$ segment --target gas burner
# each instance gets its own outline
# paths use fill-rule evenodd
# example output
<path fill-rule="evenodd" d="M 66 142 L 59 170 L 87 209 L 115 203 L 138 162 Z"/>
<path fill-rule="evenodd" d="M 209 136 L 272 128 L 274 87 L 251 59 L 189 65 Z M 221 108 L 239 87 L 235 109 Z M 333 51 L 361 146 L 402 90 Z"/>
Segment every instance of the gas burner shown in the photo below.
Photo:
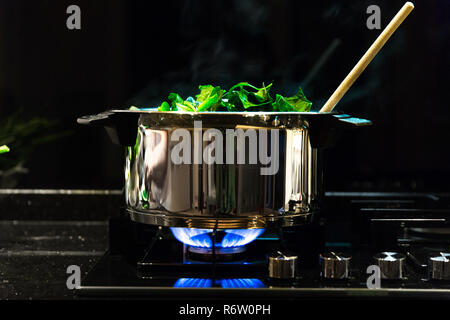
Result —
<path fill-rule="evenodd" d="M 187 253 L 190 259 L 202 261 L 235 261 L 243 258 L 243 254 L 246 250 L 245 245 L 246 245 L 253 241 L 264 232 L 264 229 L 231 229 L 221 230 L 205 229 L 183 228 L 170 228 L 175 238 L 181 242 L 188 246 Z"/>
<path fill-rule="evenodd" d="M 265 229 L 228 229 L 218 230 L 214 233 L 213 229 L 180 228 L 170 228 L 175 238 L 181 242 L 192 247 L 209 248 L 213 248 L 213 243 L 216 248 L 231 248 L 244 246 L 250 243 L 263 233 Z"/>
<path fill-rule="evenodd" d="M 189 246 L 187 250 L 188 258 L 193 260 L 204 261 L 218 261 L 222 262 L 227 261 L 237 261 L 242 259 L 246 256 L 244 254 L 246 251 L 246 247 L 244 246 L 224 248 L 222 247 L 215 248 L 195 247 Z"/>
<path fill-rule="evenodd" d="M 264 229 L 230 229 L 220 230 L 206 229 L 184 228 L 171 228 L 171 232 L 177 240 L 188 246 L 187 253 L 190 259 L 202 261 L 233 261 L 241 259 L 246 250 L 245 246 L 253 241 L 264 232 Z"/>

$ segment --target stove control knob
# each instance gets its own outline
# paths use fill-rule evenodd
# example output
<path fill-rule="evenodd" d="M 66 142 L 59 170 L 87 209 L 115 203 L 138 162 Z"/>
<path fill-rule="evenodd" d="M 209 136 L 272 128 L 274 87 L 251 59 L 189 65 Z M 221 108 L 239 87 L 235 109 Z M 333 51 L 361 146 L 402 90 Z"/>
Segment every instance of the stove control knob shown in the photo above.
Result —
<path fill-rule="evenodd" d="M 328 252 L 330 253 L 321 254 L 320 257 L 321 276 L 326 279 L 345 279 L 349 278 L 349 272 L 350 266 L 351 256 L 344 254 L 332 252 Z"/>
<path fill-rule="evenodd" d="M 389 279 L 393 280 L 398 279 L 404 279 L 405 258 L 406 258 L 404 254 L 393 252 L 382 252 L 374 256 L 374 263 L 380 267 L 381 275 L 381 279 Z"/>
<path fill-rule="evenodd" d="M 429 258 L 429 275 L 431 279 L 436 280 L 450 280 L 450 253 L 442 253 L 442 252 L 438 255 L 436 255 Z"/>
<path fill-rule="evenodd" d="M 268 256 L 268 270 L 270 278 L 279 279 L 294 279 L 296 275 L 296 270 L 297 266 L 298 258 L 297 256 L 286 252 L 276 251 Z"/>

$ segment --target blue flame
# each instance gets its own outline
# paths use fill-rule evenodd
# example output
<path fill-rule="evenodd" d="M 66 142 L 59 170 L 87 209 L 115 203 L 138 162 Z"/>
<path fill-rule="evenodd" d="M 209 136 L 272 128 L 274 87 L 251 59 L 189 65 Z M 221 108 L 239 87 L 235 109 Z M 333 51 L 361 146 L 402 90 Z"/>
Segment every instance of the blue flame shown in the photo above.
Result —
<path fill-rule="evenodd" d="M 213 283 L 211 279 L 191 278 L 179 278 L 176 282 L 173 287 L 184 288 L 207 288 L 211 287 Z"/>
<path fill-rule="evenodd" d="M 264 229 L 225 229 L 226 234 L 222 241 L 221 245 L 225 248 L 230 247 L 236 247 L 245 245 L 253 241 L 264 232 Z"/>
<path fill-rule="evenodd" d="M 211 235 L 214 229 L 211 229 L 177 228 L 171 228 L 172 233 L 176 239 L 183 243 L 194 247 L 211 248 L 213 243 Z M 214 244 L 219 248 L 230 248 L 243 246 L 253 241 L 266 230 L 264 229 L 226 229 L 224 230 L 225 235 L 220 242 Z"/>
<path fill-rule="evenodd" d="M 208 248 L 212 247 L 212 241 L 208 234 L 214 231 L 211 229 L 205 229 L 183 228 L 170 228 L 173 234 L 176 239 L 183 243 L 191 246 Z"/>
<path fill-rule="evenodd" d="M 220 281 L 223 288 L 262 288 L 266 287 L 262 281 L 258 279 L 246 278 L 238 278 L 236 279 L 223 279 Z"/>
<path fill-rule="evenodd" d="M 262 281 L 258 279 L 252 278 L 240 278 L 226 279 L 214 280 L 210 279 L 196 278 L 179 278 L 176 282 L 173 287 L 180 288 L 209 288 L 213 286 L 225 288 L 261 288 L 266 287 Z"/>

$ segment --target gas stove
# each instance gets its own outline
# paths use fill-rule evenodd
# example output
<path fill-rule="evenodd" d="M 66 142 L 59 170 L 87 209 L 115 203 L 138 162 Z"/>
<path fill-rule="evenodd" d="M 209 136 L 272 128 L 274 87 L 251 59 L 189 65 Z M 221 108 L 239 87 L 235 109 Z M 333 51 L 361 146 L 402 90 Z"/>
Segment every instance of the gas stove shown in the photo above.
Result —
<path fill-rule="evenodd" d="M 412 298 L 422 299 L 435 298 L 450 299 L 450 196 L 445 194 L 417 193 L 395 193 L 327 192 L 323 209 L 310 223 L 293 227 L 279 227 L 275 225 L 267 229 L 228 230 L 173 228 L 146 225 L 131 221 L 125 213 L 119 218 L 110 220 L 110 249 L 83 281 L 76 293 L 81 297 L 116 297 L 139 296 L 173 299 L 188 298 L 221 298 L 234 297 L 279 299 L 339 297 L 343 299 Z"/>

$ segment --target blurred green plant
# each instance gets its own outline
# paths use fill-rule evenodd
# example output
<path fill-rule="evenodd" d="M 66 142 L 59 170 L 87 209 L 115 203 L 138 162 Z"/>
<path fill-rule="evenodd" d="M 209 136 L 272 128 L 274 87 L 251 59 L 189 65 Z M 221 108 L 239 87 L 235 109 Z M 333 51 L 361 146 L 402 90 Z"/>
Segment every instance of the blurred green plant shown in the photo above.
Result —
<path fill-rule="evenodd" d="M 4 145 L 2 146 L 0 146 L 0 154 L 9 152 L 11 150 L 7 147 L 9 146 Z"/>
<path fill-rule="evenodd" d="M 3 154 L 0 158 L 0 176 L 3 180 L 8 179 L 17 174 L 27 172 L 25 165 L 31 159 L 33 154 L 40 146 L 59 139 L 70 134 L 70 131 L 62 131 L 58 127 L 59 122 L 42 117 L 35 117 L 31 118 L 26 116 L 22 110 L 18 111 L 6 118 L 0 120 L 0 145 L 2 149 L 1 153 L 10 152 L 7 154 Z M 4 181 L 0 181 L 0 186 L 5 185 Z"/>

